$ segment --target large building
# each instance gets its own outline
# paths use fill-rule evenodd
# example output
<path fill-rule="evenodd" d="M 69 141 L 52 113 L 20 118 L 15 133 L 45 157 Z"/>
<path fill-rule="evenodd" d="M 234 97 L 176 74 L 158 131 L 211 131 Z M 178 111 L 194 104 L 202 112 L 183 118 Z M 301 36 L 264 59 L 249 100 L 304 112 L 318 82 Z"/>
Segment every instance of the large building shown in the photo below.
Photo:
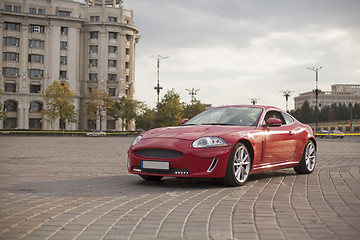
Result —
<path fill-rule="evenodd" d="M 123 9 L 122 0 L 86 0 L 81 2 L 70 0 L 0 0 L 0 7 L 0 49 L 3 55 L 0 59 L 0 78 L 1 100 L 7 112 L 7 118 L 0 121 L 0 128 L 37 129 L 49 130 L 54 129 L 59 129 L 59 123 L 52 124 L 45 120 L 40 111 L 47 106 L 41 94 L 56 80 L 63 84 L 68 85 L 75 95 L 74 103 L 78 118 L 78 123 L 67 124 L 66 130 L 90 129 L 121 130 L 121 120 L 115 120 L 103 113 L 105 121 L 93 121 L 89 120 L 84 106 L 89 97 L 89 92 L 96 89 L 102 92 L 106 92 L 116 100 L 122 97 L 134 98 L 135 46 L 139 39 L 138 33 L 139 29 L 133 25 L 133 11 Z"/>
<path fill-rule="evenodd" d="M 353 107 L 356 103 L 360 104 L 360 85 L 344 84 L 336 84 L 331 86 L 331 91 L 319 91 L 318 100 L 318 105 L 319 109 L 327 106 L 331 106 L 333 104 L 340 104 L 348 106 L 350 103 Z M 314 108 L 316 104 L 315 90 L 311 92 L 302 93 L 298 96 L 294 98 L 295 104 L 295 109 L 300 109 L 306 100 L 309 103 L 310 107 Z"/>

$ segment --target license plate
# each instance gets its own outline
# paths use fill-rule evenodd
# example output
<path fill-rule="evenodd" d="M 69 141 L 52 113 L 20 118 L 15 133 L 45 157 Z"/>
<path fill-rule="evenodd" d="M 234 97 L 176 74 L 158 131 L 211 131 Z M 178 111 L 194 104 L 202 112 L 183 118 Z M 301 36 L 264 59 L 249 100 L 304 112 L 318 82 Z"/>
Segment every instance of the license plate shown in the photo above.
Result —
<path fill-rule="evenodd" d="M 153 169 L 168 170 L 170 169 L 170 165 L 169 162 L 155 161 L 141 161 L 141 168 L 149 169 Z"/>

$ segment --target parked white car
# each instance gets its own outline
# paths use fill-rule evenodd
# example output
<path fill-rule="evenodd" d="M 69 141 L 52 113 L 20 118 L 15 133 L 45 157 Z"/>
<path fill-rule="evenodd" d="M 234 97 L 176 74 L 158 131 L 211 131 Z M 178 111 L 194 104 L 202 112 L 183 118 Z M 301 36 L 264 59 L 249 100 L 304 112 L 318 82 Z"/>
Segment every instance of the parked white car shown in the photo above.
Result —
<path fill-rule="evenodd" d="M 97 130 L 92 132 L 86 133 L 86 136 L 93 137 L 101 137 L 106 136 L 106 132 L 100 131 L 101 130 Z"/>

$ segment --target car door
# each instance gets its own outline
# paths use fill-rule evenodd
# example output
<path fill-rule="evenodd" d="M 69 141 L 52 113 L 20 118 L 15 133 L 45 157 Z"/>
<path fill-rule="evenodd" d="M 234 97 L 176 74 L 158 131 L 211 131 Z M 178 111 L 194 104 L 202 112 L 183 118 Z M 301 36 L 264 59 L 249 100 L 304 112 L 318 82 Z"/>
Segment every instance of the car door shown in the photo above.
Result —
<path fill-rule="evenodd" d="M 265 137 L 263 144 L 263 157 L 262 161 L 263 165 L 272 164 L 270 165 L 284 163 L 291 159 L 296 149 L 296 134 L 293 130 L 293 126 L 290 124 L 288 124 L 283 115 L 280 111 L 275 111 L 273 110 L 266 113 L 263 125 L 264 125 L 263 129 Z M 281 120 L 282 124 L 281 126 L 266 126 L 265 123 L 270 118 L 276 118 Z"/>

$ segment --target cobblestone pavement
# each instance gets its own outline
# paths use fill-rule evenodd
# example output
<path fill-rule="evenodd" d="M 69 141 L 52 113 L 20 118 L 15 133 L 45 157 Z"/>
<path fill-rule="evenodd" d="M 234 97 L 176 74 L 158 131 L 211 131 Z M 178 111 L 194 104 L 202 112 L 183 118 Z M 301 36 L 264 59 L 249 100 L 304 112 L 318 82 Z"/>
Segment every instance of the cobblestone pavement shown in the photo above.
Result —
<path fill-rule="evenodd" d="M 126 170 L 126 151 L 133 138 L 106 137 L 102 138 L 69 137 L 0 137 L 0 239 L 205 239 L 360 239 L 360 142 L 331 141 L 319 140 L 318 165 L 311 175 L 298 175 L 291 169 L 252 175 L 245 186 L 234 188 L 226 187 L 213 180 L 166 178 L 159 182 L 147 182 L 136 176 L 128 174 Z"/>

